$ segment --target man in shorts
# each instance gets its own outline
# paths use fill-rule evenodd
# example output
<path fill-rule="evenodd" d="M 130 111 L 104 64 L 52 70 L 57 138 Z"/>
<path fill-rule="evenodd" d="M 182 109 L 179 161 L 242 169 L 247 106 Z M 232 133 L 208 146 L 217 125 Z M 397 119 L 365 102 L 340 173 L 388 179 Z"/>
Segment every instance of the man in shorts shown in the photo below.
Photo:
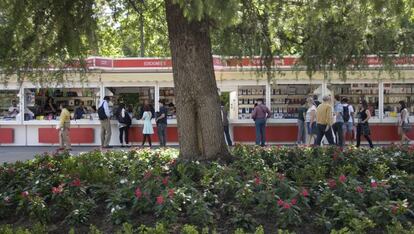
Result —
<path fill-rule="evenodd" d="M 353 134 L 354 129 L 354 125 L 355 121 L 354 116 L 355 111 L 353 107 L 353 106 L 348 103 L 348 98 L 344 97 L 341 102 L 344 110 L 343 111 L 343 117 L 344 121 L 343 126 L 344 142 L 346 142 L 346 139 L 349 138 L 351 139 L 351 144 L 353 144 L 354 136 L 354 132 Z"/>

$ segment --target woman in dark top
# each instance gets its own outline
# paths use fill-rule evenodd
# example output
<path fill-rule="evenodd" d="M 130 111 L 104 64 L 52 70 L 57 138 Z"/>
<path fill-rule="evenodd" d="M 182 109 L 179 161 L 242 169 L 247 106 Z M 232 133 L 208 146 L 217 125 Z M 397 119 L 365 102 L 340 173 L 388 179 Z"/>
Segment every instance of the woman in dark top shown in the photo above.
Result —
<path fill-rule="evenodd" d="M 358 114 L 357 134 L 357 147 L 361 146 L 360 145 L 361 137 L 362 134 L 365 137 L 368 142 L 370 147 L 373 148 L 372 140 L 370 138 L 370 130 L 369 126 L 368 121 L 371 117 L 371 113 L 368 109 L 368 105 L 365 99 L 360 102 L 360 110 Z"/>

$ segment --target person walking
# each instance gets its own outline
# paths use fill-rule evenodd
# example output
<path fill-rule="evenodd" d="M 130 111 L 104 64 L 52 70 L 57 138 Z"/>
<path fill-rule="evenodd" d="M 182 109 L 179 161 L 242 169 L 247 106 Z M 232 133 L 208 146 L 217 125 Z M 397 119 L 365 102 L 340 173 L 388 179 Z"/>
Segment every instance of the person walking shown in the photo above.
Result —
<path fill-rule="evenodd" d="M 333 125 L 333 129 L 336 141 L 336 145 L 340 146 L 338 147 L 343 147 L 344 145 L 344 138 L 343 131 L 344 117 L 343 119 L 344 108 L 341 102 L 340 101 L 340 97 L 339 95 L 335 95 L 334 98 L 334 108 L 335 122 Z"/>
<path fill-rule="evenodd" d="M 128 132 L 130 127 L 132 123 L 132 120 L 130 115 L 126 110 L 124 102 L 119 105 L 118 114 L 117 112 L 119 133 L 119 138 L 121 145 L 121 147 L 125 147 L 124 142 L 124 134 L 125 136 L 125 142 L 126 146 L 129 146 L 129 134 Z"/>
<path fill-rule="evenodd" d="M 111 116 L 109 106 L 110 97 L 109 96 L 105 96 L 98 109 L 98 115 L 100 120 L 101 126 L 101 148 L 111 148 L 109 144 L 111 137 L 111 127 L 110 118 Z"/>
<path fill-rule="evenodd" d="M 300 104 L 301 104 L 301 107 L 298 108 L 298 117 L 297 122 L 298 130 L 297 143 L 298 145 L 305 144 L 306 142 L 306 137 L 305 122 L 305 118 L 307 110 L 306 105 L 306 99 L 303 99 Z"/>
<path fill-rule="evenodd" d="M 59 130 L 59 136 L 60 148 L 57 150 L 71 150 L 71 146 L 69 134 L 70 126 L 70 113 L 67 108 L 66 105 L 67 104 L 62 103 L 60 107 L 61 107 L 60 121 L 58 126 Z"/>
<path fill-rule="evenodd" d="M 166 146 L 167 137 L 166 139 L 167 122 L 168 109 L 165 107 L 165 102 L 164 100 L 160 100 L 159 103 L 160 104 L 159 113 L 156 119 L 157 129 L 159 139 L 161 148 Z"/>
<path fill-rule="evenodd" d="M 343 115 L 342 116 L 344 121 L 343 126 L 343 133 L 344 145 L 345 143 L 347 138 L 350 134 L 351 144 L 353 144 L 354 134 L 354 122 L 355 124 L 354 114 L 355 112 L 353 106 L 348 103 L 348 98 L 344 97 L 342 100 L 343 111 Z"/>
<path fill-rule="evenodd" d="M 371 139 L 370 138 L 371 131 L 370 130 L 368 122 L 371 117 L 371 113 L 368 109 L 368 105 L 365 99 L 360 101 L 359 110 L 360 110 L 358 114 L 357 134 L 357 143 L 356 147 L 360 147 L 361 135 L 365 137 L 368 142 L 370 147 L 373 148 L 373 144 Z"/>
<path fill-rule="evenodd" d="M 322 138 L 325 136 L 327 140 L 330 145 L 335 145 L 332 132 L 332 114 L 331 97 L 328 95 L 323 97 L 323 103 L 318 106 L 317 109 L 316 115 L 317 123 L 317 137 L 315 143 L 316 147 L 321 145 Z"/>
<path fill-rule="evenodd" d="M 311 142 L 316 140 L 316 138 L 315 136 L 317 131 L 316 124 L 316 112 L 317 108 L 312 97 L 308 97 L 310 98 L 307 98 L 307 102 L 306 107 L 307 105 L 306 117 L 305 119 L 307 132 L 308 138 L 308 144 L 310 145 L 312 144 Z"/>
<path fill-rule="evenodd" d="M 143 135 L 143 139 L 142 146 L 144 146 L 146 142 L 147 137 L 148 138 L 149 146 L 152 147 L 151 135 L 154 134 L 154 133 L 151 121 L 152 117 L 151 109 L 149 105 L 144 105 L 143 110 L 143 115 L 141 119 L 142 120 L 144 121 L 143 125 L 143 129 L 142 131 Z"/>
<path fill-rule="evenodd" d="M 224 102 L 221 102 L 221 112 L 222 120 L 225 136 L 228 146 L 232 146 L 233 145 L 229 131 L 229 126 L 228 113 L 224 105 Z"/>
<path fill-rule="evenodd" d="M 407 133 L 411 130 L 411 128 L 409 118 L 409 112 L 407 108 L 406 109 L 406 104 L 403 100 L 399 102 L 400 106 L 400 115 L 398 123 L 398 134 L 400 137 L 401 144 L 409 144 L 410 140 L 406 134 Z"/>
<path fill-rule="evenodd" d="M 252 118 L 255 122 L 256 136 L 256 145 L 266 146 L 265 145 L 265 133 L 266 123 L 267 119 L 271 117 L 271 113 L 268 107 L 263 104 L 263 99 L 257 99 L 257 104 L 254 108 L 254 109 L 252 113 Z"/>

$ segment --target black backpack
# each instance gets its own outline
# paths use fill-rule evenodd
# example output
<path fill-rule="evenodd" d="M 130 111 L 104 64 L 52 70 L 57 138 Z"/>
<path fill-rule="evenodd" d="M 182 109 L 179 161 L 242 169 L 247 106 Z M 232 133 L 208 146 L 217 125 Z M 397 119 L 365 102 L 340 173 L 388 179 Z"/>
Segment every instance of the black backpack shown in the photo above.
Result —
<path fill-rule="evenodd" d="M 97 112 L 98 112 L 99 121 L 100 120 L 104 120 L 108 119 L 108 118 L 105 112 L 103 105 L 105 103 L 102 103 L 100 107 L 99 107 Z"/>
<path fill-rule="evenodd" d="M 126 124 L 124 125 L 130 126 L 132 124 L 132 120 L 129 114 L 129 112 L 128 114 L 125 110 L 125 115 L 122 119 L 122 108 L 118 113 L 118 119 L 119 123 Z"/>
<path fill-rule="evenodd" d="M 349 105 L 345 106 L 343 106 L 343 118 L 344 122 L 348 122 L 350 120 Z"/>

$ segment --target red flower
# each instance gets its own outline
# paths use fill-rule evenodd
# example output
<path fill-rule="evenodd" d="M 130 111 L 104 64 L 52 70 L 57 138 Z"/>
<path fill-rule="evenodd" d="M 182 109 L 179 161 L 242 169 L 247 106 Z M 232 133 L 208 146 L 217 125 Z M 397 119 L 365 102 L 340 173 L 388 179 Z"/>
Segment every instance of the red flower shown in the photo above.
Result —
<path fill-rule="evenodd" d="M 286 209 L 290 209 L 291 207 L 292 206 L 288 203 L 284 203 L 283 208 Z"/>
<path fill-rule="evenodd" d="M 158 205 L 162 205 L 164 202 L 164 197 L 161 195 L 157 197 L 156 202 Z"/>
<path fill-rule="evenodd" d="M 277 202 L 277 203 L 279 206 L 283 206 L 284 205 L 284 201 L 281 199 L 280 198 Z"/>
<path fill-rule="evenodd" d="M 279 179 L 279 180 L 283 181 L 285 179 L 285 175 L 281 173 L 277 173 L 277 175 Z"/>
<path fill-rule="evenodd" d="M 76 187 L 80 187 L 81 186 L 81 182 L 79 178 L 78 178 L 74 180 L 73 180 L 70 185 Z"/>
<path fill-rule="evenodd" d="M 151 171 L 147 171 L 144 175 L 144 180 L 145 180 L 149 179 L 152 175 Z"/>
<path fill-rule="evenodd" d="M 258 185 L 257 186 L 261 184 L 261 179 L 259 177 L 255 177 L 254 183 L 256 184 L 254 185 Z"/>
<path fill-rule="evenodd" d="M 171 199 L 173 199 L 175 193 L 174 189 L 169 189 L 168 192 L 168 197 Z"/>
<path fill-rule="evenodd" d="M 332 179 L 329 179 L 328 182 L 328 186 L 332 189 L 336 187 L 336 181 Z"/>
<path fill-rule="evenodd" d="M 305 188 L 304 188 L 301 193 L 302 196 L 304 197 L 308 197 L 309 195 L 309 193 L 307 189 Z"/>
<path fill-rule="evenodd" d="M 168 176 L 164 178 L 163 177 L 162 184 L 166 186 L 168 185 L 169 176 L 168 178 Z"/>
<path fill-rule="evenodd" d="M 399 207 L 395 205 L 393 205 L 391 209 L 391 211 L 393 214 L 397 214 L 398 210 Z"/>
<path fill-rule="evenodd" d="M 339 178 L 339 180 L 341 183 L 345 183 L 347 179 L 348 178 L 344 175 L 340 175 Z"/>
<path fill-rule="evenodd" d="M 27 191 L 25 191 L 20 194 L 25 198 L 29 196 L 29 192 Z"/>
<path fill-rule="evenodd" d="M 297 203 L 297 199 L 295 198 L 294 197 L 291 201 L 291 205 L 296 205 Z"/>
<path fill-rule="evenodd" d="M 378 186 L 377 182 L 375 181 L 371 181 L 371 185 L 370 183 L 371 187 L 372 188 L 377 188 Z"/>
<path fill-rule="evenodd" d="M 357 192 L 359 193 L 363 193 L 364 191 L 362 187 L 361 186 L 357 186 L 356 189 Z"/>
<path fill-rule="evenodd" d="M 58 194 L 63 192 L 63 184 L 62 184 L 57 187 L 52 187 L 52 193 L 54 194 Z"/>
<path fill-rule="evenodd" d="M 176 159 L 172 160 L 170 162 L 171 165 L 175 165 L 176 163 Z"/>
<path fill-rule="evenodd" d="M 139 199 L 142 197 L 142 193 L 140 189 L 141 188 L 136 188 L 135 193 L 136 198 Z"/>

